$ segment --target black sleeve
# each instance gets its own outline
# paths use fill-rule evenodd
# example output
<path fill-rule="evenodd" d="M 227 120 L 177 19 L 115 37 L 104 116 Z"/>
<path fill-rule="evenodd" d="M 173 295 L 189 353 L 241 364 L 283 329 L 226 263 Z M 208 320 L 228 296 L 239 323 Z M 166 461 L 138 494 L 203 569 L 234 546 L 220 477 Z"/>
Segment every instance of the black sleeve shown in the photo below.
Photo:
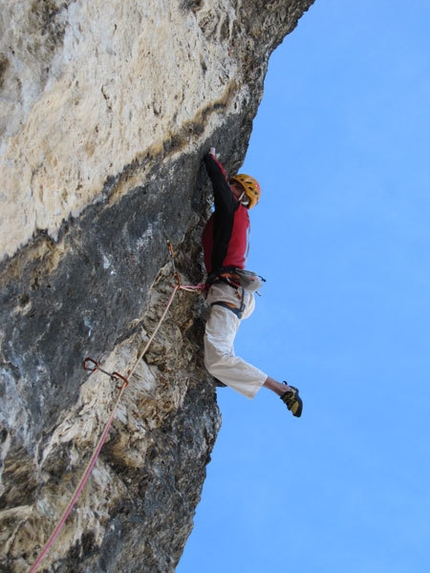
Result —
<path fill-rule="evenodd" d="M 214 195 L 215 210 L 214 215 L 213 238 L 212 265 L 212 269 L 215 273 L 221 269 L 226 256 L 232 234 L 234 221 L 234 216 L 239 204 L 236 200 L 232 192 L 228 183 L 225 171 L 221 163 L 211 154 L 207 154 L 204 159 L 207 172 L 212 183 Z"/>
<path fill-rule="evenodd" d="M 204 158 L 205 166 L 213 187 L 215 210 L 221 214 L 230 215 L 235 212 L 238 207 L 238 203 L 234 197 L 229 185 L 224 168 L 218 160 L 211 154 L 207 154 Z"/>

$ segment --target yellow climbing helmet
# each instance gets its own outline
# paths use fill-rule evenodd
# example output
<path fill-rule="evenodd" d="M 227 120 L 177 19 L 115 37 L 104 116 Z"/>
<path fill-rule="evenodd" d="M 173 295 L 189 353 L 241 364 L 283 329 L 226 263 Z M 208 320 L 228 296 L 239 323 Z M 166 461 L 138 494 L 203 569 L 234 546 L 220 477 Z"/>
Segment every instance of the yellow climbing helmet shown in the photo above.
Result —
<path fill-rule="evenodd" d="M 248 209 L 250 209 L 256 205 L 259 202 L 261 194 L 261 188 L 258 182 L 252 177 L 248 175 L 244 174 L 238 174 L 230 179 L 230 182 L 235 182 L 239 183 L 242 187 L 246 195 L 249 199 Z"/>

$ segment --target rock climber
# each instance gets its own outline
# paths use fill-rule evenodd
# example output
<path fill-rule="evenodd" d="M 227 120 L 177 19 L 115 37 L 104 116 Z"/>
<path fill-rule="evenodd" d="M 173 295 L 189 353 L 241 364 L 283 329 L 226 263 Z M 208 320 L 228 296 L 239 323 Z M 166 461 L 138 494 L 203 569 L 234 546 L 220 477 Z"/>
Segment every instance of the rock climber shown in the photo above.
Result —
<path fill-rule="evenodd" d="M 258 182 L 248 175 L 239 174 L 228 180 L 224 168 L 216 157 L 215 149 L 211 148 L 204 158 L 205 166 L 213 187 L 214 199 L 214 210 L 204 229 L 202 239 L 205 265 L 207 272 L 207 301 L 211 306 L 210 313 L 205 327 L 204 348 L 205 365 L 210 374 L 223 384 L 232 388 L 248 398 L 253 398 L 262 386 L 278 395 L 295 417 L 300 417 L 302 412 L 302 403 L 298 389 L 283 382 L 279 382 L 234 354 L 234 340 L 242 319 L 249 317 L 254 309 L 255 303 L 254 292 L 243 287 L 240 274 L 245 270 L 250 222 L 248 211 L 259 202 L 261 191 Z"/>

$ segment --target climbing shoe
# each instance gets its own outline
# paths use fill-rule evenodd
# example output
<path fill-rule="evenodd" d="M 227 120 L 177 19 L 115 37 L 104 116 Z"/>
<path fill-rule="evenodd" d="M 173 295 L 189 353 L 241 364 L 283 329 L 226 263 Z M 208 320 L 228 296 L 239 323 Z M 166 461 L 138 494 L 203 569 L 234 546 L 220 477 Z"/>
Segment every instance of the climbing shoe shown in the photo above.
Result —
<path fill-rule="evenodd" d="M 302 413 L 303 404 L 301 398 L 299 397 L 299 393 L 298 389 L 290 385 L 288 390 L 280 396 L 281 400 L 285 403 L 287 407 L 295 417 L 300 417 Z M 282 382 L 287 385 L 286 381 Z"/>

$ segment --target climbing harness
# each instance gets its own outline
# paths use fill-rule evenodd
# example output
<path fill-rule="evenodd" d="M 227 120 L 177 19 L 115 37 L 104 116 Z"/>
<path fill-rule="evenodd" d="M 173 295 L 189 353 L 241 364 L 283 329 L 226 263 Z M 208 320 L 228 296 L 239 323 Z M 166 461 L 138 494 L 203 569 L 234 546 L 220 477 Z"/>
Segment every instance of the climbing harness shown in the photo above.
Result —
<path fill-rule="evenodd" d="M 259 294 L 258 289 L 262 286 L 265 279 L 253 272 L 234 267 L 223 267 L 217 272 L 210 274 L 206 282 L 206 288 L 209 289 L 213 284 L 220 283 L 226 284 L 235 289 L 237 296 L 240 301 L 240 305 L 238 308 L 232 303 L 224 301 L 217 301 L 212 303 L 211 306 L 219 305 L 231 311 L 241 320 L 245 305 L 244 299 L 245 297 L 245 290 Z"/>
<path fill-rule="evenodd" d="M 217 272 L 210 274 L 206 282 L 208 286 L 218 282 L 222 282 L 227 284 L 236 289 L 241 287 L 246 290 L 260 294 L 258 291 L 267 280 L 256 273 L 243 269 L 235 267 L 223 267 Z"/>
<path fill-rule="evenodd" d="M 116 372 L 109 372 L 102 368 L 97 361 L 89 357 L 86 358 L 83 363 L 83 368 L 91 373 L 98 371 L 108 376 L 113 382 L 120 382 L 117 386 L 118 394 L 110 415 L 102 434 L 96 446 L 95 450 L 73 495 L 67 507 L 45 546 L 29 571 L 29 573 L 35 573 L 39 565 L 48 552 L 58 535 L 74 506 L 87 481 L 98 458 L 101 450 L 105 442 L 115 416 L 116 412 L 124 391 L 129 385 L 129 380 L 146 353 L 164 320 L 178 290 L 182 290 L 190 292 L 197 292 L 204 291 L 206 287 L 205 283 L 200 283 L 196 285 L 182 285 L 180 277 L 175 265 L 173 248 L 169 240 L 167 242 L 168 249 L 171 256 L 173 269 L 173 275 L 176 280 L 176 284 L 172 285 L 172 290 L 161 317 L 155 329 L 144 348 L 135 361 L 133 366 L 129 369 L 126 376 Z"/>
<path fill-rule="evenodd" d="M 208 277 L 206 283 L 208 288 L 213 284 L 221 282 L 227 284 L 236 290 L 240 288 L 240 278 L 236 271 L 236 267 L 223 267 L 217 272 L 211 273 Z"/>
<path fill-rule="evenodd" d="M 211 304 L 211 306 L 221 306 L 231 311 L 240 319 L 242 317 L 244 306 L 243 288 L 241 296 L 239 294 L 240 284 L 238 275 L 235 272 L 235 267 L 223 267 L 219 272 L 210 274 L 207 278 L 206 285 L 206 294 L 211 286 L 214 284 L 221 283 L 227 284 L 235 290 L 237 295 L 241 302 L 239 307 L 237 307 L 232 303 L 224 301 L 217 301 Z"/>
<path fill-rule="evenodd" d="M 240 288 L 241 292 L 237 291 L 237 295 L 240 302 L 240 306 L 236 308 L 235 304 L 229 302 L 223 301 L 217 301 L 212 303 L 211 306 L 220 306 L 226 308 L 235 314 L 240 320 L 242 317 L 245 306 L 245 293 L 242 287 L 237 287 L 238 289 Z"/>

